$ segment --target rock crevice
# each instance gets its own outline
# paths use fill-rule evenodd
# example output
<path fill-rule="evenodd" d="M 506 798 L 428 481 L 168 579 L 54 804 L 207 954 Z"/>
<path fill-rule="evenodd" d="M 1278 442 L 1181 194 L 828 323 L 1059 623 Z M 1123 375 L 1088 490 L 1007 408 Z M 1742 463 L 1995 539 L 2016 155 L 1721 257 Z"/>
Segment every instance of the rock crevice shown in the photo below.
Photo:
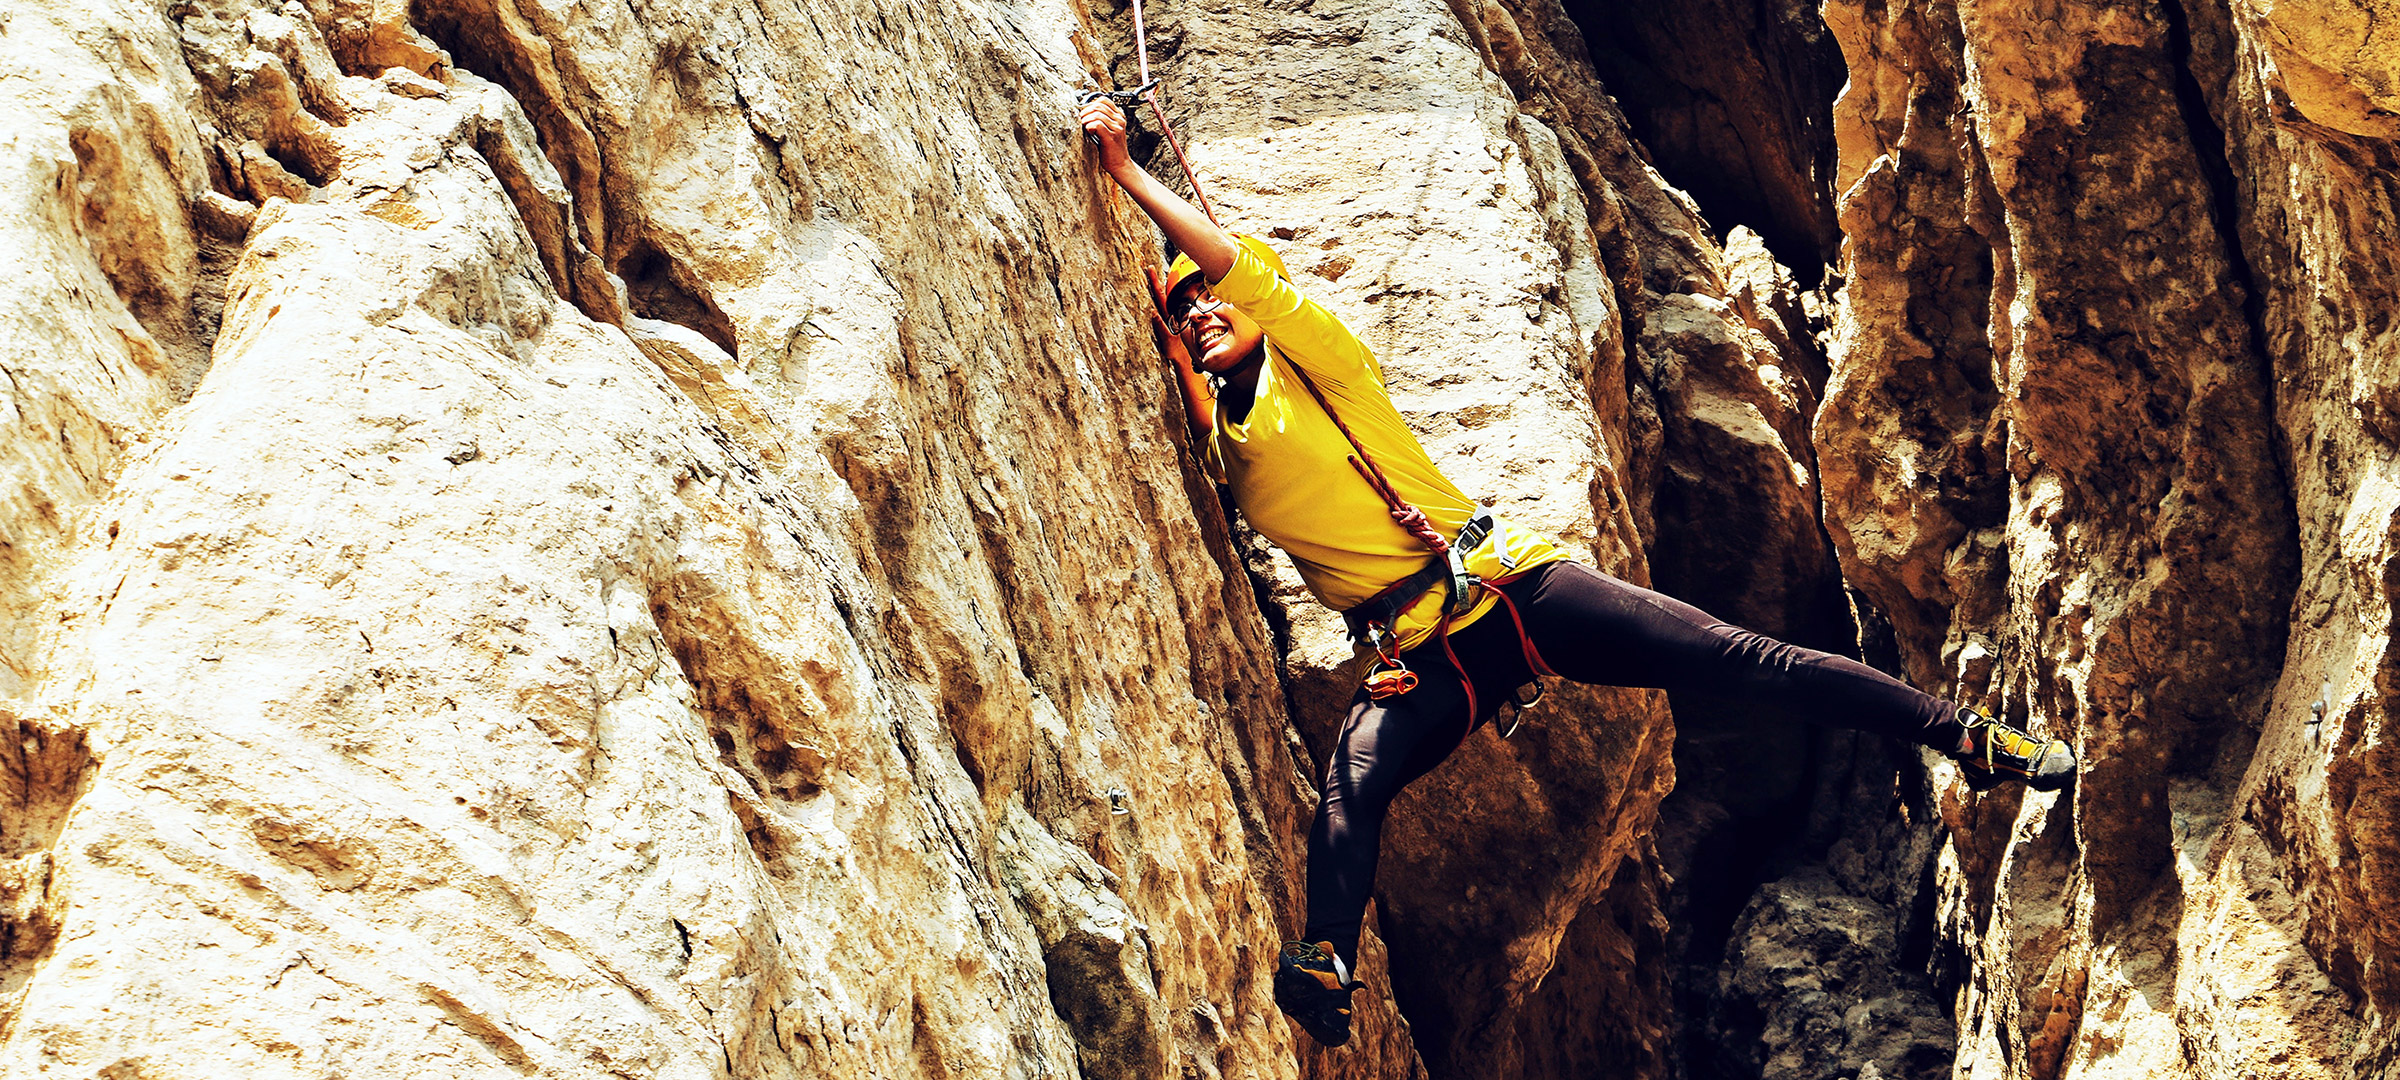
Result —
<path fill-rule="evenodd" d="M 1303 829 L 1359 667 L 1336 623 L 1206 483 L 1153 353 L 1141 273 L 1159 249 L 1070 124 L 1076 88 L 1131 81 L 1131 10 L 1111 4 L 190 0 L 11 10 L 0 233 L 25 265 L 0 302 L 0 1075 L 891 1076 L 2377 1076 L 2400 1052 L 2389 713 L 2400 280 L 2392 13 L 2379 1 L 2028 5 L 1990 0 L 1590 9 L 1549 0 L 1147 6 L 1153 72 L 1219 215 L 1261 237 L 1378 352 L 1401 411 L 1463 488 L 1605 569 L 1782 637 L 1888 662 L 1918 684 L 2073 741 L 2086 770 L 2066 795 L 1975 794 L 1940 758 L 1696 694 L 1561 686 L 1512 738 L 1480 731 L 1395 807 L 1365 947 L 1356 1040 L 1324 1052 L 1274 1011 L 1271 958 L 1302 920 Z M 1153 132 L 1136 146 L 1182 185 Z"/>

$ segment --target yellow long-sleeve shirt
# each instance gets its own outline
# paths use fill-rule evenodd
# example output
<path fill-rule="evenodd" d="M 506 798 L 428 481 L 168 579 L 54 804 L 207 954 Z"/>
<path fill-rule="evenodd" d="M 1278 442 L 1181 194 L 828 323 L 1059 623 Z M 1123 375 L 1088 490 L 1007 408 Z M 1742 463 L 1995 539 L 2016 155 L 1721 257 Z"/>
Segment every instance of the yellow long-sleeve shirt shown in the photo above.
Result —
<path fill-rule="evenodd" d="M 1402 499 L 1421 509 L 1442 535 L 1451 538 L 1480 508 L 1439 471 L 1389 399 L 1378 361 L 1335 314 L 1304 295 L 1244 242 L 1235 265 L 1211 291 L 1263 327 L 1267 339 L 1253 404 L 1242 421 L 1230 420 L 1219 400 L 1208 455 L 1248 523 L 1290 555 L 1312 594 L 1337 611 L 1355 606 L 1419 569 L 1432 557 L 1422 542 L 1394 522 L 1380 496 L 1348 462 L 1352 446 L 1291 370 L 1305 370 Z M 1464 556 L 1467 570 L 1485 579 L 1515 573 L 1565 557 L 1549 540 L 1503 520 L 1490 538 Z M 1393 629 L 1405 649 L 1432 636 L 1447 589 L 1437 586 L 1404 613 Z M 1483 615 L 1496 601 L 1487 595 L 1451 626 L 1455 631 Z"/>

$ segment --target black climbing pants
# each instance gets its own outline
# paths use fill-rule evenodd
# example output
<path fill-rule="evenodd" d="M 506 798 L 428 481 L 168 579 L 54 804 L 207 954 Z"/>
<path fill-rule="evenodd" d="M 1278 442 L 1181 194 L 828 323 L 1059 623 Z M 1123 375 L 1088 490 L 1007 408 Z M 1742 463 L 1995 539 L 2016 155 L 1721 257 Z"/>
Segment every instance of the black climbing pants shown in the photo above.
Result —
<path fill-rule="evenodd" d="M 1813 722 L 1870 731 L 1944 748 L 1955 746 L 1961 734 L 1954 706 L 1851 659 L 1792 645 L 1720 621 L 1688 604 L 1569 561 L 1537 568 L 1500 589 L 1514 603 L 1537 654 L 1557 675 L 1583 683 L 1767 697 Z M 1388 807 L 1403 787 L 1447 758 L 1474 728 L 1489 721 L 1516 688 L 1534 679 L 1505 604 L 1449 636 L 1460 664 L 1455 668 L 1435 641 L 1412 650 L 1404 659 L 1422 682 L 1407 694 L 1376 700 L 1361 692 L 1354 698 L 1321 782 L 1321 799 L 1309 836 L 1306 941 L 1327 941 L 1352 964 L 1378 858 L 1381 831 Z M 1469 717 L 1460 666 L 1473 678 L 1476 715 Z"/>

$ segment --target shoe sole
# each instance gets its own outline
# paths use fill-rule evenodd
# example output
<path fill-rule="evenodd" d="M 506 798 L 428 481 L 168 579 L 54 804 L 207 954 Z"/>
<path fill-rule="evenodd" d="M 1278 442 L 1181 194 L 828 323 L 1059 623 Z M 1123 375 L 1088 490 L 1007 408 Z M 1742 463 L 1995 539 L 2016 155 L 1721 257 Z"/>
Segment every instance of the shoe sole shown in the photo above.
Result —
<path fill-rule="evenodd" d="M 1274 984 L 1276 1005 L 1316 1041 L 1329 1048 L 1344 1046 L 1350 1038 L 1349 1017 L 1346 1013 L 1336 1013 L 1339 1019 L 1334 1022 L 1313 1014 L 1324 1010 L 1306 1006 L 1296 1008 L 1291 998 L 1324 993 L 1330 990 L 1315 974 L 1302 971 L 1282 970 L 1277 973 Z"/>

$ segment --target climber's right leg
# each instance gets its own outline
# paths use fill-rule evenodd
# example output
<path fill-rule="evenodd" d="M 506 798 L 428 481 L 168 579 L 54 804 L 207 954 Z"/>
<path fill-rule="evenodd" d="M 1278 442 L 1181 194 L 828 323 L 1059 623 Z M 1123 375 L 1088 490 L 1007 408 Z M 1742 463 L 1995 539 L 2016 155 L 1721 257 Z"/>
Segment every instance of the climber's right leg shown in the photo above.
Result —
<path fill-rule="evenodd" d="M 1320 802 L 1308 837 L 1307 924 L 1303 941 L 1286 944 L 1274 983 L 1278 1004 L 1323 1045 L 1341 1046 L 1349 1037 L 1349 997 L 1362 921 L 1379 859 L 1380 835 L 1389 806 L 1406 784 L 1434 768 L 1460 745 L 1473 726 L 1489 720 L 1511 689 L 1531 678 L 1506 619 L 1488 617 L 1452 636 L 1452 643 L 1466 669 L 1476 673 L 1476 717 L 1468 716 L 1465 682 L 1437 644 L 1413 650 L 1404 657 L 1421 682 L 1408 693 L 1377 700 L 1360 690 L 1341 729 L 1320 784 Z"/>

